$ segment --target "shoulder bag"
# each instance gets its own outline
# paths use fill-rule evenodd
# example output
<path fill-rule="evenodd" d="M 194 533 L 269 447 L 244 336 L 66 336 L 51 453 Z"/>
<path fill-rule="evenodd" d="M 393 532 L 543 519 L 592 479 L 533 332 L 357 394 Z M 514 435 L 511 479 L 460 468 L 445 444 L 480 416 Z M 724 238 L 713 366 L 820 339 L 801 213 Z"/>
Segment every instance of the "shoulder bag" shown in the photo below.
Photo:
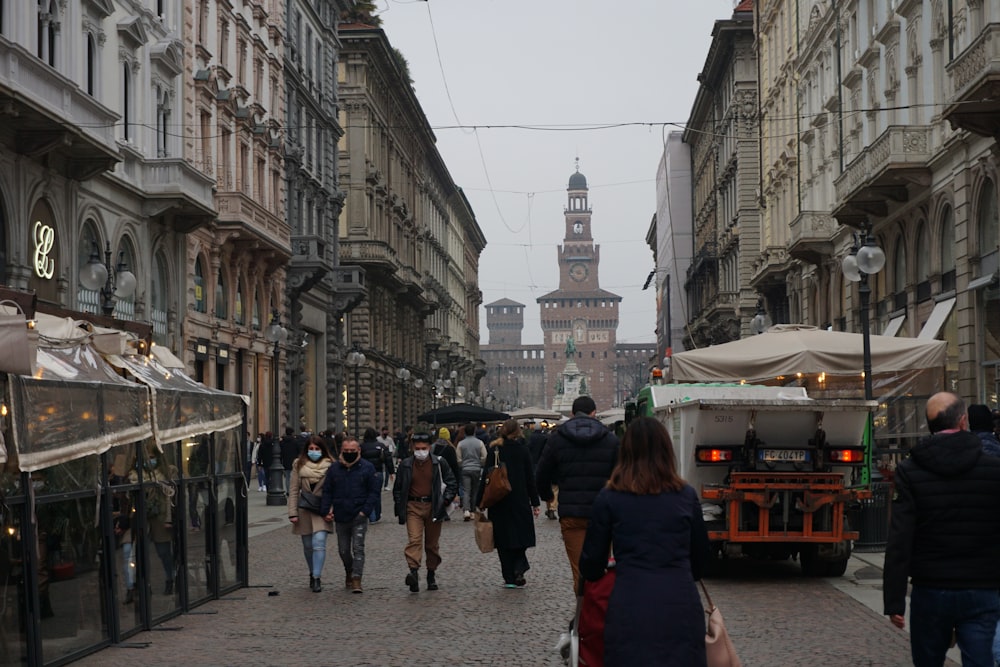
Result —
<path fill-rule="evenodd" d="M 506 465 L 499 460 L 499 449 L 495 447 L 493 451 L 494 457 L 493 465 L 485 476 L 484 481 L 484 489 L 480 506 L 483 509 L 487 509 L 495 505 L 502 500 L 510 493 L 512 488 L 508 476 Z"/>
<path fill-rule="evenodd" d="M 300 489 L 297 507 L 318 515 L 321 513 L 321 495 L 313 492 Z M 317 484 L 322 484 L 322 480 Z M 313 489 L 317 488 L 314 485 Z"/>
<path fill-rule="evenodd" d="M 706 626 L 706 655 L 708 667 L 743 667 L 737 655 L 724 623 L 720 610 L 714 605 L 703 582 L 698 581 L 708 606 L 704 611 L 708 615 Z"/>

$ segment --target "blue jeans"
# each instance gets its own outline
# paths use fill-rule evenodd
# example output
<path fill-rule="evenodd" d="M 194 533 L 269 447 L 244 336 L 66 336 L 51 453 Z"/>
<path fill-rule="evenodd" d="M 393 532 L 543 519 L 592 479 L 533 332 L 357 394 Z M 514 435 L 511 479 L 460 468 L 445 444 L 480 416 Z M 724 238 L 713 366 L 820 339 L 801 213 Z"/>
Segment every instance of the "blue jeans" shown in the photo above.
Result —
<path fill-rule="evenodd" d="M 911 651 L 914 667 L 942 667 L 954 629 L 961 654 L 963 667 L 994 667 L 992 649 L 1000 613 L 1000 591 L 987 589 L 939 589 L 913 585 L 911 595 L 910 629 Z"/>
<path fill-rule="evenodd" d="M 375 476 L 376 483 L 379 490 L 373 510 L 369 518 L 373 522 L 379 521 L 382 513 L 382 507 L 381 494 L 384 476 L 384 473 L 376 471 Z"/>
<path fill-rule="evenodd" d="M 328 534 L 325 530 L 321 530 L 308 535 L 301 536 L 305 558 L 312 576 L 317 578 L 321 577 L 326 555 L 326 543 Z"/>
<path fill-rule="evenodd" d="M 365 538 L 368 525 L 368 518 L 362 515 L 358 515 L 350 523 L 335 523 L 338 543 L 338 551 L 345 568 L 345 572 L 351 573 L 353 577 L 358 578 L 363 576 L 365 557 Z"/>

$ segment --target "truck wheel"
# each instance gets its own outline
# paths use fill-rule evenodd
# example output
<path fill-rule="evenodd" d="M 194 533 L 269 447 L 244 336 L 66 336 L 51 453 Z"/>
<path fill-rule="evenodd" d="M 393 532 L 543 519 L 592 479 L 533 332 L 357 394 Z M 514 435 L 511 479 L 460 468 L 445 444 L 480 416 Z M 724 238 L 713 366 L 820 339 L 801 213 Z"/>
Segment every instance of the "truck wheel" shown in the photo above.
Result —
<path fill-rule="evenodd" d="M 839 577 L 844 575 L 848 566 L 849 556 L 841 559 L 826 562 L 826 571 L 825 576 L 832 577 Z"/>

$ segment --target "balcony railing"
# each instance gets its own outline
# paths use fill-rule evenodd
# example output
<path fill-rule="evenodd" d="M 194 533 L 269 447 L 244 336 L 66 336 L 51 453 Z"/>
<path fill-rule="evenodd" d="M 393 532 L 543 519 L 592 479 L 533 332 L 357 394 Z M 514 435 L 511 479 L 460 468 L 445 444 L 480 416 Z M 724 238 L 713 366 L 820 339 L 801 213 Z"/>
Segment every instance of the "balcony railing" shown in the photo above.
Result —
<path fill-rule="evenodd" d="M 794 258 L 802 259 L 818 264 L 823 257 L 831 255 L 833 249 L 831 239 L 836 231 L 836 224 L 832 217 L 827 213 L 811 211 L 803 211 L 789 224 L 790 232 L 789 252 Z"/>
<path fill-rule="evenodd" d="M 862 188 L 875 184 L 877 180 L 888 172 L 903 168 L 925 168 L 930 155 L 931 145 L 931 128 L 924 126 L 892 126 L 887 129 L 853 161 L 847 167 L 842 175 L 835 182 L 837 200 L 847 202 L 859 193 Z"/>
<path fill-rule="evenodd" d="M 1000 79 L 1000 23 L 995 22 L 986 25 L 972 41 L 946 68 L 949 79 L 948 88 L 948 103 L 942 115 L 955 127 L 968 130 L 983 136 L 994 137 L 1000 130 L 1000 102 L 997 98 L 995 91 Z"/>

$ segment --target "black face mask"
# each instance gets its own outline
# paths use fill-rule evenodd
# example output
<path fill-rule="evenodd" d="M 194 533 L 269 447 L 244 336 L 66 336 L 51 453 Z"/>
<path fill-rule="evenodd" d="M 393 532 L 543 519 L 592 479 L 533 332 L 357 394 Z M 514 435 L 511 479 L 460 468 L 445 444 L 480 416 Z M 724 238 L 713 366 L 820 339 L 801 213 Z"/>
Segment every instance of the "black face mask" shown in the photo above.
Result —
<path fill-rule="evenodd" d="M 342 457 L 346 463 L 352 463 L 358 459 L 359 453 L 357 452 L 343 452 Z"/>

